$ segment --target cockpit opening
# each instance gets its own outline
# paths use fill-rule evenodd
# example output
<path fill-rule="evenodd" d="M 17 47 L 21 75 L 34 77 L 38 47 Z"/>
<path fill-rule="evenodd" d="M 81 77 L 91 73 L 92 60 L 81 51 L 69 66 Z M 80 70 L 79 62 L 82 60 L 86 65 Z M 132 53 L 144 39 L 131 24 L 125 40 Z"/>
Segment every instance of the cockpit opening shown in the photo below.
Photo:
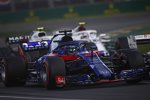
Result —
<path fill-rule="evenodd" d="M 38 36 L 41 37 L 46 36 L 46 33 L 39 33 Z"/>

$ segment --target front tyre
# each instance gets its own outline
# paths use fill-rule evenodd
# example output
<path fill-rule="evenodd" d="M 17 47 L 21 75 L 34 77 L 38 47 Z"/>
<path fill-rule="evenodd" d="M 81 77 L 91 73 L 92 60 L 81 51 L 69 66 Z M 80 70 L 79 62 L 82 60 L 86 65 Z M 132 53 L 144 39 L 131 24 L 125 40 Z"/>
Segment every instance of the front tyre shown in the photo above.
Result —
<path fill-rule="evenodd" d="M 65 79 L 66 73 L 65 63 L 64 60 L 59 57 L 49 57 L 45 62 L 44 60 L 43 66 L 41 70 L 41 78 L 43 82 L 46 89 L 52 89 L 60 87 L 64 87 L 65 83 Z"/>
<path fill-rule="evenodd" d="M 145 74 L 143 73 L 145 73 L 144 70 L 145 63 L 144 65 L 144 59 L 142 55 L 141 55 L 139 51 L 135 50 L 132 50 L 128 49 L 130 50 L 125 50 L 123 53 L 125 54 L 127 58 L 126 57 L 127 61 L 127 65 L 128 69 L 130 69 L 134 71 L 132 73 L 134 74 L 131 76 L 131 80 L 129 77 L 129 79 L 125 79 L 127 83 L 132 84 L 138 83 L 139 82 L 143 79 Z M 143 70 L 143 71 L 139 71 L 142 70 Z"/>

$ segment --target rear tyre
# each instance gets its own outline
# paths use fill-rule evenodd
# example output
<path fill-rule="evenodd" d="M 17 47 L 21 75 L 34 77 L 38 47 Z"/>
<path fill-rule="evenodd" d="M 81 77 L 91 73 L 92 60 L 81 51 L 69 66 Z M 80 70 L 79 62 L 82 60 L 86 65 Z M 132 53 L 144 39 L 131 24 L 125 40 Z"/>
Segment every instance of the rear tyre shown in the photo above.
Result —
<path fill-rule="evenodd" d="M 1 58 L 6 57 L 13 55 L 16 55 L 9 49 L 11 48 L 5 47 L 0 47 L 0 56 Z"/>
<path fill-rule="evenodd" d="M 45 89 L 54 89 L 60 87 L 64 87 L 65 85 L 65 81 L 66 71 L 65 64 L 64 60 L 59 57 L 51 57 L 47 59 L 43 64 L 43 66 L 41 70 L 41 77 L 45 87 L 47 88 Z"/>
<path fill-rule="evenodd" d="M 117 50 L 124 49 L 129 49 L 129 45 L 128 42 L 127 37 L 122 36 L 124 37 L 119 37 L 116 42 L 115 47 Z"/>
<path fill-rule="evenodd" d="M 6 59 L 3 59 L 2 69 L 1 74 L 2 76 L 2 80 L 3 82 L 6 87 L 15 86 L 21 86 L 25 85 L 26 79 L 26 67 L 24 61 L 17 56 L 13 56 Z"/>

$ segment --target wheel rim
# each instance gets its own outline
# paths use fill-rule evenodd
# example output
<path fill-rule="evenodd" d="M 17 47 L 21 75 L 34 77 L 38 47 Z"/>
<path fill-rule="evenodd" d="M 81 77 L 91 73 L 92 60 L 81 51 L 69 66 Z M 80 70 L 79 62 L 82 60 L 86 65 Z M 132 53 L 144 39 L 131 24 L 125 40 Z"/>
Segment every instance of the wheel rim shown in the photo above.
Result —
<path fill-rule="evenodd" d="M 46 67 L 44 65 L 41 71 L 41 78 L 44 84 L 48 83 L 47 82 L 47 78 Z"/>
<path fill-rule="evenodd" d="M 5 67 L 3 65 L 1 68 L 1 73 L 2 81 L 5 81 L 6 79 L 6 74 Z"/>

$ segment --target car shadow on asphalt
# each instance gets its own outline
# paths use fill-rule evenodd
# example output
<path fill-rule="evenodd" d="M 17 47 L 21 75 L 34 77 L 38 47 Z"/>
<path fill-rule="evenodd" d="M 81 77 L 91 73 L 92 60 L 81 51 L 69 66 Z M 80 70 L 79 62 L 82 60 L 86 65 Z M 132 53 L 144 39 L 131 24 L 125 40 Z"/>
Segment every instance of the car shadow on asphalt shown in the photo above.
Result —
<path fill-rule="evenodd" d="M 51 90 L 55 91 L 66 91 L 70 90 L 68 91 L 72 90 L 87 89 L 102 88 L 109 88 L 124 87 L 138 86 L 143 85 L 149 85 L 150 84 L 150 80 L 145 80 L 147 81 L 142 81 L 138 83 L 134 84 L 129 84 L 123 81 L 123 82 L 108 83 L 101 83 L 97 84 L 85 85 L 68 85 L 62 88 L 57 88 Z M 44 88 L 44 86 L 43 85 L 35 84 L 28 84 L 24 87 L 29 88 Z"/>
<path fill-rule="evenodd" d="M 123 87 L 129 87 L 136 86 L 145 85 L 149 85 L 150 84 L 150 80 L 149 82 L 141 82 L 134 84 L 128 84 L 125 82 L 111 83 L 104 83 L 89 85 L 72 85 L 65 87 L 62 89 L 58 89 L 56 90 L 62 91 L 73 90 L 84 89 L 88 89 L 101 88 L 110 88 Z"/>
<path fill-rule="evenodd" d="M 130 87 L 134 86 L 149 85 L 150 84 L 150 80 L 145 80 L 147 81 L 142 81 L 138 83 L 134 84 L 127 84 L 126 82 L 122 81 L 123 82 L 108 83 L 101 83 L 97 84 L 85 85 L 68 85 L 62 88 L 56 88 L 51 90 L 54 91 L 66 91 L 83 89 L 87 89 L 102 88 L 109 88 L 124 87 Z M 11 88 L 19 88 L 34 89 L 39 89 L 37 90 L 41 89 L 45 89 L 43 85 L 36 84 L 30 83 L 28 83 L 24 86 L 10 87 L 9 87 L 6 89 Z M 3 88 L 4 90 L 5 86 L 3 85 L 4 84 L 0 82 L 0 88 Z"/>

